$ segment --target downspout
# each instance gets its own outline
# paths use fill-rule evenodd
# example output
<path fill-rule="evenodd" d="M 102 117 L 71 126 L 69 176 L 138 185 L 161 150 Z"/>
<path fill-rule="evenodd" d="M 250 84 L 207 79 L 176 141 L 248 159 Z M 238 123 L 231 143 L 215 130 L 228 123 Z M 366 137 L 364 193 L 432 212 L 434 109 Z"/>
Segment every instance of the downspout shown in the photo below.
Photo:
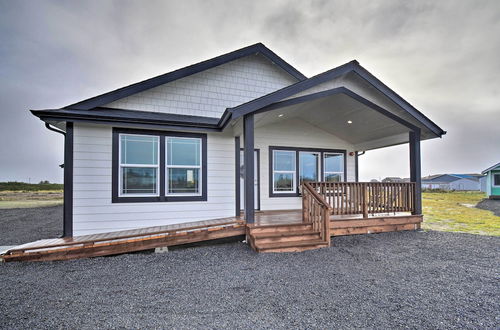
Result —
<path fill-rule="evenodd" d="M 72 180 L 73 172 L 72 174 L 73 148 L 73 122 L 66 122 L 66 132 L 55 128 L 46 122 L 45 127 L 50 130 L 63 135 L 64 137 L 64 164 L 61 166 L 64 170 L 64 190 L 63 213 L 63 235 L 60 237 L 73 237 L 72 210 Z"/>

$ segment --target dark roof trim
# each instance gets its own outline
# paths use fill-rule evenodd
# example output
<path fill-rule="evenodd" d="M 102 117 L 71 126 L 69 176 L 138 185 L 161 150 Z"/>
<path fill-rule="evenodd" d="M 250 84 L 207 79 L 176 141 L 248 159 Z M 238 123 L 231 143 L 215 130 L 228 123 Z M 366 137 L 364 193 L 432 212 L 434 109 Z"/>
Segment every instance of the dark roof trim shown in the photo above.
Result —
<path fill-rule="evenodd" d="M 487 174 L 485 173 L 495 169 L 496 168 L 500 166 L 500 163 L 498 163 L 488 168 L 481 172 L 481 174 Z"/>
<path fill-rule="evenodd" d="M 336 88 L 303 96 L 275 103 L 263 108 L 256 111 L 255 113 L 267 112 L 272 110 L 301 103 L 337 94 L 343 94 L 348 96 L 385 116 L 414 131 L 419 130 L 420 128 L 410 123 L 381 107 L 366 99 L 345 87 Z"/>
<path fill-rule="evenodd" d="M 406 101 L 379 80 L 372 75 L 355 60 L 345 64 L 305 80 L 301 81 L 259 98 L 227 110 L 232 113 L 233 120 L 237 118 L 256 111 L 298 93 L 320 84 L 341 76 L 350 72 L 354 72 L 364 79 L 382 93 L 420 122 L 438 137 L 447 133 L 417 110 Z"/>
<path fill-rule="evenodd" d="M 354 71 L 357 74 L 398 105 L 409 113 L 433 132 L 439 136 L 446 134 L 446 131 L 442 130 L 441 128 L 399 95 L 372 74 L 358 63 Z"/>
<path fill-rule="evenodd" d="M 128 110 L 104 108 L 99 108 L 92 110 L 59 109 L 47 110 L 31 110 L 31 112 L 45 122 L 52 121 L 63 121 L 84 122 L 124 126 L 127 127 L 145 127 L 161 129 L 181 129 L 201 131 L 221 131 L 218 125 L 219 118 L 191 116 L 174 114 L 155 113 L 151 112 Z"/>
<path fill-rule="evenodd" d="M 281 89 L 233 108 L 228 108 L 228 111 L 232 113 L 233 119 L 235 119 L 258 110 L 293 95 L 322 83 L 343 75 L 353 70 L 354 60 L 345 64 L 312 77 Z"/>
<path fill-rule="evenodd" d="M 109 108 L 100 107 L 90 110 L 64 109 L 31 110 L 31 112 L 45 122 L 50 121 L 62 121 L 91 122 L 112 125 L 118 123 L 123 126 L 142 127 L 159 127 L 171 129 L 175 128 L 182 129 L 213 131 L 221 131 L 225 128 L 232 118 L 232 114 L 227 110 L 220 119 L 216 118 L 163 113 Z M 350 97 L 413 131 L 419 130 L 419 128 L 359 95 L 345 87 L 339 87 L 333 89 L 307 95 L 274 103 L 258 110 L 254 113 L 260 113 L 269 111 L 337 94 L 343 94 Z"/>
<path fill-rule="evenodd" d="M 86 110 L 101 106 L 142 91 L 153 88 L 166 83 L 221 65 L 246 56 L 254 54 L 261 54 L 277 65 L 299 81 L 307 79 L 304 75 L 261 43 L 257 43 L 217 57 L 201 62 L 158 76 L 93 97 L 65 107 L 64 109 L 73 109 Z"/>

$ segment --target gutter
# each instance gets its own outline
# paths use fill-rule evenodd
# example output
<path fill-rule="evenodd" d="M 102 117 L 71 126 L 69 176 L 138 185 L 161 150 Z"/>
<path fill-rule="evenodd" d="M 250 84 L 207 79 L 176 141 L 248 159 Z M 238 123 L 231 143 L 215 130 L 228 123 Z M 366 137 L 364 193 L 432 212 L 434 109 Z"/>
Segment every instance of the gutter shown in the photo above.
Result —
<path fill-rule="evenodd" d="M 66 133 L 64 131 L 51 127 L 49 123 L 45 122 L 45 127 L 50 130 L 61 134 L 64 136 L 66 136 Z"/>

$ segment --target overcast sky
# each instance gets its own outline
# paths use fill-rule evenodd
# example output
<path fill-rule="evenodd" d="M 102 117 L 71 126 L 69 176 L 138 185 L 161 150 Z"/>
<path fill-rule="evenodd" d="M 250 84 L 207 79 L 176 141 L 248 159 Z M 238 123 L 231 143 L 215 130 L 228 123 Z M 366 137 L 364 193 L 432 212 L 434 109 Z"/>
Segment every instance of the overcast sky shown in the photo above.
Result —
<path fill-rule="evenodd" d="M 262 42 L 306 75 L 311 76 L 354 59 L 448 132 L 443 138 L 422 142 L 422 175 L 446 172 L 478 172 L 500 161 L 500 1 L 254 1 L 8 1 L 0 0 L 0 180 L 36 181 L 45 180 L 62 182 L 63 137 L 46 129 L 41 121 L 29 113 L 28 109 L 56 108 L 258 42 Z M 408 176 L 408 146 L 404 145 L 370 152 L 360 158 L 361 179 L 382 178 L 386 176 Z"/>

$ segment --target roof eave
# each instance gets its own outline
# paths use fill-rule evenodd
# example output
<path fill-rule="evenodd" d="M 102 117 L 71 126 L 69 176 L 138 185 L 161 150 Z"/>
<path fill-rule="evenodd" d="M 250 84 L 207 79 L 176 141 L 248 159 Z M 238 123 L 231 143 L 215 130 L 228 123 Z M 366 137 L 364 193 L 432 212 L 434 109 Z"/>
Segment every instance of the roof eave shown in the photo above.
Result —
<path fill-rule="evenodd" d="M 61 121 L 82 122 L 102 124 L 113 125 L 131 125 L 147 127 L 170 128 L 192 130 L 221 131 L 221 128 L 216 124 L 210 124 L 198 123 L 183 121 L 151 120 L 132 118 L 97 117 L 88 115 L 84 115 L 67 113 L 56 112 L 52 110 L 30 110 L 33 115 L 34 115 L 44 122 L 55 121 Z"/>

